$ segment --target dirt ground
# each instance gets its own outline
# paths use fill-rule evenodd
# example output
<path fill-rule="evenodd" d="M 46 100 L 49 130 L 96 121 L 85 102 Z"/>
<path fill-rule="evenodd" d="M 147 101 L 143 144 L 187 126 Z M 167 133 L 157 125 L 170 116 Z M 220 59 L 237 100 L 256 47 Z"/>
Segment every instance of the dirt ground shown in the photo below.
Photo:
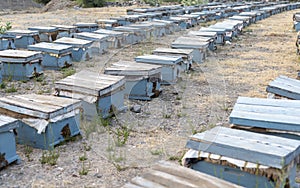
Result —
<path fill-rule="evenodd" d="M 127 106 L 140 103 L 143 112 L 138 114 L 128 111 L 111 119 L 111 126 L 105 127 L 106 121 L 81 122 L 82 138 L 59 146 L 51 153 L 21 145 L 17 145 L 17 152 L 23 161 L 18 165 L 13 164 L 0 172 L 0 187 L 118 187 L 123 185 L 132 178 L 142 173 L 152 165 L 159 160 L 168 160 L 178 163 L 185 150 L 185 145 L 189 136 L 197 132 L 203 131 L 217 125 L 228 126 L 228 117 L 238 96 L 261 97 L 265 98 L 267 94 L 265 90 L 268 83 L 280 75 L 285 75 L 296 79 L 299 63 L 295 45 L 296 33 L 292 28 L 292 14 L 300 10 L 295 10 L 276 15 L 247 27 L 242 34 L 231 43 L 224 46 L 219 46 L 217 52 L 210 52 L 209 56 L 203 64 L 193 66 L 196 70 L 189 74 L 183 74 L 180 81 L 176 84 L 171 86 L 164 86 L 161 96 L 148 102 L 138 101 L 127 101 Z M 11 21 L 14 28 L 25 28 L 39 25 L 48 26 L 52 24 L 71 24 L 82 21 L 92 22 L 96 19 L 125 14 L 125 8 L 102 8 L 98 9 L 71 9 L 35 14 L 17 14 L 1 16 L 2 21 Z M 119 60 L 132 60 L 135 56 L 149 53 L 157 47 L 169 47 L 172 41 L 188 31 L 183 31 L 158 39 L 154 39 L 146 42 L 121 49 L 110 50 L 107 54 L 99 56 L 88 62 L 74 63 L 75 71 L 86 69 L 102 72 L 104 67 Z M 6 82 L 6 88 L 0 90 L 0 96 L 28 93 L 51 94 L 53 90 L 53 83 L 63 77 L 65 73 L 61 71 L 45 71 L 44 77 L 40 80 L 34 79 L 28 82 Z M 44 155 L 54 156 L 55 152 L 59 154 L 57 162 L 54 166 L 46 164 L 42 165 L 40 161 Z M 13 93 L 8 93 L 10 87 L 15 87 L 17 91 Z M 191 30 L 197 30 L 201 26 L 197 26 Z M 125 136 L 129 132 L 129 137 Z"/>

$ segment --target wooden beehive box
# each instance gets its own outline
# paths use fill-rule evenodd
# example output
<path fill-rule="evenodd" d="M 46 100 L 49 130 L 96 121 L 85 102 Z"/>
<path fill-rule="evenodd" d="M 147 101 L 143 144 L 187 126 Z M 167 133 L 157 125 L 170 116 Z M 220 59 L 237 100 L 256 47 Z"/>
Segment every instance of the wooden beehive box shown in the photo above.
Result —
<path fill-rule="evenodd" d="M 274 132 L 271 134 L 276 134 L 282 136 L 290 137 L 293 136 L 287 133 L 299 133 L 300 131 L 299 115 L 300 109 L 300 101 L 296 100 L 289 100 L 271 99 L 259 98 L 239 97 L 230 115 L 230 123 L 239 126 L 239 128 L 259 128 L 260 131 L 268 133 L 269 132 Z"/>
<path fill-rule="evenodd" d="M 58 33 L 58 29 L 55 27 L 48 27 L 38 26 L 34 26 L 36 27 L 31 27 L 27 29 L 37 31 L 39 32 L 39 37 L 41 42 L 52 42 L 56 40 Z"/>
<path fill-rule="evenodd" d="M 184 61 L 184 63 L 181 68 L 183 71 L 187 71 L 191 69 L 193 61 L 197 61 L 193 60 L 193 56 L 194 50 L 192 49 L 181 49 L 163 48 L 158 48 L 153 51 L 154 56 L 155 55 L 172 56 L 181 56 Z"/>
<path fill-rule="evenodd" d="M 243 26 L 246 27 L 250 25 L 251 23 L 251 17 L 247 16 L 242 16 L 236 15 L 231 17 L 230 17 L 227 19 L 234 20 L 238 20 L 243 22 Z"/>
<path fill-rule="evenodd" d="M 16 146 L 15 135 L 13 132 L 14 129 L 18 128 L 19 124 L 18 120 L 7 116 L 1 115 L 0 116 L 0 169 L 12 163 L 12 162 L 19 161 L 20 159 L 16 152 Z"/>
<path fill-rule="evenodd" d="M 227 41 L 232 41 L 232 39 L 235 35 L 234 36 L 234 31 L 236 32 L 238 31 L 235 31 L 234 26 L 231 26 L 217 25 L 216 24 L 214 25 L 209 26 L 209 29 L 216 29 L 223 30 L 225 35 L 224 36 L 224 40 Z M 201 29 L 200 30 L 201 32 Z"/>
<path fill-rule="evenodd" d="M 203 27 L 198 31 L 203 32 L 215 32 L 217 35 L 216 43 L 219 44 L 224 45 L 225 43 L 225 37 L 226 33 L 225 29 L 211 28 L 207 28 Z"/>
<path fill-rule="evenodd" d="M 139 63 L 145 63 L 150 64 L 161 65 L 162 67 L 162 72 L 161 70 L 162 78 L 162 82 L 160 83 L 167 85 L 176 83 L 177 79 L 180 75 L 182 64 L 184 63 L 182 57 L 174 56 L 169 56 L 151 55 L 145 55 L 141 56 L 135 57 L 135 61 Z"/>
<path fill-rule="evenodd" d="M 125 110 L 127 106 L 124 106 L 125 79 L 123 76 L 116 76 L 101 74 L 94 72 L 83 70 L 71 76 L 65 78 L 55 83 L 55 88 L 58 96 L 73 98 L 78 99 L 84 101 L 84 114 L 86 118 L 91 120 L 95 118 L 95 116 L 100 115 L 105 118 L 111 115 Z"/>
<path fill-rule="evenodd" d="M 102 54 L 106 52 L 107 52 L 108 48 L 108 42 L 109 36 L 107 35 L 95 33 L 85 32 L 81 32 L 83 33 L 78 33 L 74 34 L 74 37 L 77 38 L 87 40 L 89 40 L 93 42 L 91 46 L 90 47 L 93 53 L 98 54 Z"/>
<path fill-rule="evenodd" d="M 266 89 L 267 92 L 270 93 L 274 94 L 276 96 L 284 97 L 290 99 L 300 100 L 300 81 L 296 79 L 294 79 L 284 76 L 281 75 L 274 80 L 269 83 Z"/>
<path fill-rule="evenodd" d="M 214 32 L 207 32 L 195 31 L 191 31 L 187 33 L 187 36 L 190 37 L 190 36 L 198 38 L 198 39 L 203 41 L 205 42 L 209 42 L 209 44 L 208 48 L 212 51 L 216 50 L 217 48 L 216 43 L 217 45 L 217 34 Z"/>
<path fill-rule="evenodd" d="M 88 40 L 81 39 L 75 38 L 65 37 L 63 37 L 58 39 L 53 43 L 66 45 L 71 46 L 72 46 L 72 60 L 77 62 L 84 61 L 91 59 L 92 55 L 91 51 L 89 47 L 91 46 L 93 42 Z"/>
<path fill-rule="evenodd" d="M 18 48 L 27 48 L 28 45 L 31 45 L 40 42 L 39 33 L 38 31 L 26 30 L 10 30 L 6 32 L 6 34 L 11 35 L 16 37 L 15 40 L 15 47 Z"/>
<path fill-rule="evenodd" d="M 151 25 L 152 25 L 153 28 L 155 28 L 154 33 L 154 37 L 162 37 L 166 35 L 167 34 L 166 29 L 169 26 L 165 23 L 161 22 L 149 21 L 144 22 L 142 23 L 147 23 Z"/>
<path fill-rule="evenodd" d="M 191 26 L 191 25 L 188 20 L 190 19 L 182 17 L 171 16 L 170 18 L 169 16 L 169 20 L 170 20 L 176 23 L 181 29 L 185 30 L 190 28 Z"/>
<path fill-rule="evenodd" d="M 120 76 L 125 76 L 126 81 L 125 88 L 125 96 L 128 96 L 129 99 L 146 100 L 150 100 L 154 97 L 157 97 L 161 91 L 160 87 L 161 77 L 161 71 L 162 67 L 158 65 L 144 64 L 128 61 L 120 61 L 113 64 L 109 67 L 105 69 L 105 74 L 115 75 Z"/>
<path fill-rule="evenodd" d="M 14 43 L 16 36 L 5 34 L 0 34 L 0 50 L 4 50 L 13 49 L 17 48 L 15 46 L 15 41 Z"/>
<path fill-rule="evenodd" d="M 121 32 L 105 29 L 98 29 L 100 30 L 96 30 L 95 33 L 104 34 L 110 36 L 110 38 L 108 40 L 109 43 L 108 44 L 109 48 L 120 48 L 126 44 L 126 36 L 127 34 L 123 32 Z"/>
<path fill-rule="evenodd" d="M 75 23 L 74 26 L 76 26 L 79 33 L 80 32 L 92 32 L 97 30 L 98 28 L 98 24 L 96 23 L 90 23 L 78 22 L 80 23 Z"/>
<path fill-rule="evenodd" d="M 19 126 L 16 130 L 17 134 L 16 138 L 18 143 L 44 149 L 52 149 L 56 145 L 63 141 L 73 136 L 80 134 L 80 117 L 79 110 L 81 106 L 81 102 L 79 100 L 55 97 L 55 96 L 38 95 L 34 94 L 29 94 L 25 95 L 21 95 L 9 96 L 0 98 L 0 110 L 1 114 L 5 114 L 20 120 Z"/>
<path fill-rule="evenodd" d="M 173 21 L 169 20 L 162 20 L 154 19 L 153 22 L 163 23 L 166 24 L 166 33 L 168 34 L 172 34 L 172 33 L 180 31 L 180 27 Z"/>
<path fill-rule="evenodd" d="M 121 26 L 113 28 L 113 30 L 123 32 L 133 33 L 134 34 L 133 37 L 133 43 L 136 43 L 146 40 L 146 31 L 139 28 L 131 27 L 130 28 L 130 24 L 129 26 Z"/>
<path fill-rule="evenodd" d="M 212 176 L 199 172 L 165 161 L 160 161 L 150 169 L 143 174 L 134 178 L 129 182 L 125 184 L 122 188 L 150 188 L 148 187 L 155 188 L 168 188 L 172 187 L 177 188 L 177 187 L 184 188 L 200 188 L 198 187 L 207 188 L 236 188 L 241 187 L 234 184 Z"/>
<path fill-rule="evenodd" d="M 192 149 L 184 155 L 183 161 L 186 166 L 190 166 L 192 169 L 212 175 L 242 186 L 263 188 L 268 187 L 296 187 L 297 185 L 295 181 L 297 164 L 299 159 L 300 147 L 300 141 L 291 139 L 239 130 L 222 127 L 215 127 L 213 129 L 193 135 L 187 142 L 186 147 Z"/>
<path fill-rule="evenodd" d="M 71 58 L 72 52 L 72 46 L 68 45 L 59 44 L 55 43 L 50 43 L 42 42 L 33 45 L 29 45 L 28 48 L 29 50 L 38 51 L 42 52 L 43 56 L 43 60 L 42 63 L 43 67 L 50 69 L 60 69 L 66 67 L 68 67 L 72 65 L 72 56 Z"/>
<path fill-rule="evenodd" d="M 52 27 L 56 27 L 58 30 L 57 40 L 58 39 L 64 37 L 73 37 L 74 33 L 75 33 L 79 32 L 76 26 L 66 25 L 52 25 Z"/>
<path fill-rule="evenodd" d="M 195 38 L 189 37 L 178 37 L 171 45 L 172 48 L 181 49 L 195 49 L 196 51 L 194 54 L 194 59 L 195 59 L 197 63 L 203 63 L 204 60 L 206 56 L 208 47 L 209 46 L 209 42 L 204 42 Z"/>
<path fill-rule="evenodd" d="M 118 20 L 106 19 L 99 19 L 97 20 L 96 21 L 97 25 L 98 23 L 98 28 L 107 29 L 112 29 L 114 27 L 120 26 L 119 25 L 117 21 Z"/>
<path fill-rule="evenodd" d="M 142 22 L 143 23 L 137 23 L 128 25 L 131 27 L 136 28 L 137 28 L 144 31 L 145 35 L 145 39 L 150 39 L 151 37 L 155 37 L 156 39 L 157 35 L 157 29 L 152 26 L 151 24 Z"/>
<path fill-rule="evenodd" d="M 43 73 L 42 63 L 42 59 L 43 57 L 41 53 L 41 52 L 30 51 L 18 50 L 3 50 L 5 51 L 0 51 L 0 60 L 2 63 L 2 77 L 5 78 L 16 80 L 28 80 L 33 77 L 35 77 Z"/>

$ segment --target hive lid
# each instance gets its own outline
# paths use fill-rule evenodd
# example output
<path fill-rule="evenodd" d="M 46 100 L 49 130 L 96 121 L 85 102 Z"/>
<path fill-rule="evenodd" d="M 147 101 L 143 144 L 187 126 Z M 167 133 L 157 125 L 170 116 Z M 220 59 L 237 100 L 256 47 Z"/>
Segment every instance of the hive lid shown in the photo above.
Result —
<path fill-rule="evenodd" d="M 194 150 L 206 152 L 223 156 L 241 160 L 251 162 L 257 164 L 268 166 L 281 169 L 285 166 L 291 163 L 295 158 L 299 156 L 300 150 L 300 141 L 281 137 L 273 136 L 251 132 L 227 128 L 225 127 L 216 127 L 212 129 L 201 133 L 193 135 L 187 142 L 186 147 Z"/>
<path fill-rule="evenodd" d="M 71 76 L 69 76 L 55 83 L 55 89 L 59 90 L 89 95 L 98 97 L 113 91 L 119 88 L 125 84 L 125 77 L 123 76 L 115 76 L 103 74 L 98 74 L 100 73 L 84 70 L 83 70 Z"/>
<path fill-rule="evenodd" d="M 75 23 L 74 26 L 81 27 L 98 27 L 98 24 L 97 23 L 93 23 L 81 22 L 77 22 L 79 23 Z"/>
<path fill-rule="evenodd" d="M 194 37 L 179 37 L 173 42 L 172 42 L 171 46 L 174 48 L 199 48 L 204 49 L 208 47 L 209 43 L 210 42 L 203 41 Z"/>
<path fill-rule="evenodd" d="M 16 63 L 20 63 L 29 62 L 35 60 L 40 60 L 42 59 L 42 55 L 41 52 L 32 51 L 18 50 L 2 50 L 4 51 L 0 51 L 0 61 L 5 62 Z"/>
<path fill-rule="evenodd" d="M 1 113 L 8 114 L 12 116 L 17 118 L 21 116 L 31 117 L 45 119 L 50 119 L 55 117 L 72 111 L 81 107 L 81 102 L 78 100 L 63 98 L 52 96 L 43 95 L 29 94 L 24 95 L 19 95 L 3 97 L 0 98 L 0 107 Z"/>
<path fill-rule="evenodd" d="M 39 33 L 38 31 L 30 30 L 8 30 L 10 31 L 6 31 L 6 34 L 12 35 L 27 36 L 31 36 L 38 35 Z"/>
<path fill-rule="evenodd" d="M 77 38 L 88 40 L 95 41 L 101 41 L 105 40 L 109 38 L 109 36 L 107 35 L 96 33 L 87 32 L 83 32 L 81 33 L 76 33 L 73 35 Z"/>
<path fill-rule="evenodd" d="M 72 51 L 72 46 L 68 45 L 59 44 L 55 43 L 42 42 L 37 44 L 29 45 L 28 48 L 30 50 L 39 51 L 51 53 L 60 54 L 70 52 Z"/>
<path fill-rule="evenodd" d="M 86 47 L 90 46 L 92 43 L 92 41 L 88 40 L 81 39 L 75 38 L 65 37 L 61 37 L 63 38 L 60 38 L 54 41 L 54 43 L 60 44 L 69 45 L 75 48 L 79 48 Z"/>
<path fill-rule="evenodd" d="M 76 27 L 78 26 L 66 25 L 52 25 L 52 27 L 55 27 L 59 29 L 60 30 L 70 30 L 78 28 Z"/>
<path fill-rule="evenodd" d="M 166 48 L 158 48 L 154 50 L 153 49 L 153 53 L 162 53 L 177 54 L 188 55 L 192 55 L 192 54 L 194 50 L 192 49 L 182 49 Z"/>
<path fill-rule="evenodd" d="M 103 23 L 116 24 L 117 22 L 117 20 L 105 19 L 100 19 L 96 20 L 96 23 L 101 24 L 99 23 Z"/>
<path fill-rule="evenodd" d="M 109 67 L 105 69 L 105 74 L 109 74 L 127 76 L 149 76 L 155 74 L 162 72 L 161 71 L 162 66 L 149 64 L 142 64 L 132 61 L 120 61 L 116 63 L 114 63 Z"/>
<path fill-rule="evenodd" d="M 217 36 L 217 32 L 212 32 L 198 31 L 191 31 L 187 33 L 189 34 L 188 35 L 204 36 L 211 37 L 216 37 Z"/>
<path fill-rule="evenodd" d="M 18 120 L 14 118 L 8 116 L 2 115 L 0 115 L 0 133 L 2 132 L 6 132 L 16 128 L 18 127 Z"/>
<path fill-rule="evenodd" d="M 30 27 L 27 29 L 31 30 L 35 30 L 41 32 L 56 32 L 58 29 L 56 27 L 52 27 L 38 26 L 33 26 L 35 27 Z"/>
<path fill-rule="evenodd" d="M 166 64 L 170 65 L 177 64 L 183 61 L 182 57 L 176 56 L 168 56 L 152 55 L 142 55 L 144 56 L 139 56 L 135 57 L 135 61 L 138 62 L 147 63 L 156 64 L 160 64 L 162 65 Z"/>
<path fill-rule="evenodd" d="M 122 32 L 116 31 L 105 29 L 99 29 L 93 32 L 96 33 L 109 35 L 116 36 L 121 36 L 125 34 Z"/>

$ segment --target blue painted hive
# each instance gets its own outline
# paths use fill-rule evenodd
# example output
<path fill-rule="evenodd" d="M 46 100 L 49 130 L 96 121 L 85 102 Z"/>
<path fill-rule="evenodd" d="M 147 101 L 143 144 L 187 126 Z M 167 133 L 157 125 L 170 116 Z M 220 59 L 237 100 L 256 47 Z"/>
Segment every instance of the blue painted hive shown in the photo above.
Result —
<path fill-rule="evenodd" d="M 225 29 L 211 28 L 207 28 L 203 27 L 198 31 L 203 32 L 209 32 L 207 33 L 213 32 L 217 34 L 217 38 L 216 43 L 222 45 L 226 44 L 225 43 L 226 30 Z"/>
<path fill-rule="evenodd" d="M 193 56 L 194 50 L 192 49 L 181 49 L 163 48 L 158 48 L 153 51 L 154 56 L 155 55 L 170 56 L 177 56 L 182 57 L 182 58 L 184 62 L 181 67 L 182 71 L 187 71 L 191 69 L 193 61 Z"/>
<path fill-rule="evenodd" d="M 145 55 L 141 56 L 135 57 L 135 61 L 139 63 L 153 64 L 162 66 L 161 75 L 162 73 L 162 80 L 161 84 L 169 85 L 170 84 L 175 84 L 177 80 L 177 79 L 180 75 L 182 64 L 184 63 L 182 57 L 174 56 L 168 56 L 150 55 Z"/>
<path fill-rule="evenodd" d="M 52 25 L 52 27 L 56 27 L 58 30 L 57 40 L 58 39 L 64 37 L 73 37 L 74 33 L 75 33 L 79 32 L 76 26 L 66 25 Z"/>
<path fill-rule="evenodd" d="M 81 32 L 83 33 L 78 33 L 74 34 L 74 37 L 80 39 L 89 40 L 93 42 L 90 48 L 92 52 L 93 53 L 98 54 L 102 54 L 107 52 L 108 48 L 108 42 L 109 36 L 107 35 L 95 33 L 85 32 Z"/>
<path fill-rule="evenodd" d="M 161 77 L 161 71 L 162 67 L 157 65 L 146 64 L 142 64 L 134 62 L 128 61 L 120 61 L 113 64 L 109 67 L 105 69 L 105 74 L 121 76 L 125 76 L 126 83 L 125 84 L 125 97 L 130 99 L 143 100 L 150 100 L 154 97 L 158 97 L 161 91 L 160 87 Z"/>
<path fill-rule="evenodd" d="M 209 42 L 205 42 L 195 38 L 191 37 L 178 37 L 171 45 L 172 48 L 181 49 L 193 49 L 195 50 L 193 60 L 194 58 L 197 63 L 203 63 L 205 58 L 206 58 L 207 51 L 209 44 Z"/>
<path fill-rule="evenodd" d="M 6 34 L 11 35 L 16 37 L 15 40 L 15 47 L 18 48 L 27 48 L 28 45 L 31 45 L 40 42 L 39 33 L 38 31 L 26 30 L 10 30 L 6 32 Z"/>
<path fill-rule="evenodd" d="M 169 20 L 175 22 L 181 29 L 186 30 L 184 29 L 188 29 L 192 26 L 191 25 L 188 18 L 180 17 L 173 16 L 169 17 Z"/>
<path fill-rule="evenodd" d="M 218 24 L 217 26 L 216 24 L 214 25 L 209 26 L 210 29 L 218 29 L 224 31 L 224 40 L 227 41 L 232 41 L 232 40 L 235 35 L 234 36 L 234 32 L 237 32 L 234 27 L 235 26 L 226 25 L 226 26 L 222 24 L 223 25 Z M 200 30 L 201 32 L 201 29 Z"/>
<path fill-rule="evenodd" d="M 108 40 L 108 44 L 109 48 L 120 48 L 126 44 L 126 33 L 122 32 L 115 31 L 106 29 L 98 29 L 100 30 L 96 30 L 95 33 L 104 34 L 110 36 L 110 38 Z"/>
<path fill-rule="evenodd" d="M 244 22 L 243 23 L 243 27 L 246 27 L 250 25 L 251 23 L 251 17 L 247 16 L 242 16 L 237 15 L 227 18 L 230 20 L 236 20 Z"/>
<path fill-rule="evenodd" d="M 19 161 L 20 159 L 16 152 L 16 146 L 15 135 L 13 132 L 14 129 L 18 128 L 19 124 L 18 120 L 7 116 L 1 115 L 0 116 L 0 169 L 16 161 Z"/>
<path fill-rule="evenodd" d="M 6 79 L 6 78 L 16 80 L 28 80 L 33 77 L 35 77 L 43 73 L 42 63 L 42 59 L 43 57 L 41 53 L 41 52 L 30 51 L 18 50 L 3 50 L 5 51 L 0 51 L 0 60 L 2 63 L 2 77 Z"/>
<path fill-rule="evenodd" d="M 160 20 L 154 19 L 153 22 L 163 23 L 166 24 L 165 30 L 166 28 L 166 34 L 172 34 L 172 33 L 180 31 L 180 27 L 173 21 L 169 20 Z"/>
<path fill-rule="evenodd" d="M 216 35 L 212 36 L 201 36 L 202 34 L 202 32 L 198 31 L 191 31 L 186 35 L 183 37 L 190 37 L 195 38 L 204 42 L 208 42 L 209 43 L 208 48 L 209 50 L 214 51 L 217 49 L 216 42 Z"/>
<path fill-rule="evenodd" d="M 201 188 L 199 187 L 206 188 L 242 188 L 239 186 L 234 184 L 212 176 L 187 168 L 181 166 L 167 161 L 159 161 L 149 170 L 145 173 L 140 176 L 135 177 L 129 182 L 125 184 L 122 188 L 144 188 L 149 187 L 154 188 L 167 188 L 165 187 L 172 188 L 170 187 L 179 188 L 177 187 L 184 188 Z"/>
<path fill-rule="evenodd" d="M 249 12 L 242 12 L 238 15 L 241 16 L 251 17 L 250 23 L 256 23 L 254 22 L 258 21 L 262 19 L 261 16 L 261 14 L 257 11 L 253 11 Z"/>
<path fill-rule="evenodd" d="M 296 173 L 296 168 L 298 163 L 300 150 L 300 141 L 291 139 L 239 130 L 222 127 L 215 127 L 213 129 L 193 135 L 187 142 L 186 147 L 190 149 L 183 158 L 184 166 L 188 166 L 195 170 L 206 173 L 210 175 L 218 177 L 225 180 L 242 186 L 251 188 L 255 187 L 259 188 L 284 187 L 299 187 L 295 181 Z"/>
<path fill-rule="evenodd" d="M 121 26 L 113 28 L 113 30 L 118 31 L 125 32 L 134 33 L 133 38 L 133 43 L 136 43 L 146 40 L 146 35 L 147 37 L 146 31 L 139 28 L 131 27 L 130 25 L 128 26 Z"/>
<path fill-rule="evenodd" d="M 100 115 L 104 118 L 122 111 L 126 110 L 126 106 L 124 106 L 125 79 L 123 76 L 113 76 L 109 75 L 101 74 L 94 72 L 84 70 L 80 72 L 56 82 L 55 87 L 58 96 L 73 98 L 83 100 L 83 104 L 84 114 L 87 119 L 91 120 Z"/>
<path fill-rule="evenodd" d="M 157 33 L 158 33 L 157 29 L 152 26 L 151 24 L 143 22 L 139 23 L 131 24 L 128 26 L 135 28 L 136 28 L 143 31 L 145 33 L 145 37 L 144 41 L 146 39 L 150 39 L 152 37 L 156 38 L 157 37 Z"/>
<path fill-rule="evenodd" d="M 16 48 L 15 45 L 15 40 L 16 36 L 5 34 L 0 34 L 0 50 L 16 49 L 14 48 Z"/>
<path fill-rule="evenodd" d="M 97 20 L 96 21 L 97 25 L 98 23 L 98 28 L 107 29 L 112 29 L 114 27 L 120 26 L 119 25 L 117 21 L 118 20 L 104 19 L 99 19 Z"/>
<path fill-rule="evenodd" d="M 41 51 L 43 54 L 43 59 L 42 64 L 44 68 L 57 70 L 62 68 L 71 66 L 72 64 L 72 56 L 71 58 L 72 52 L 72 46 L 54 43 L 50 43 L 42 42 L 43 43 L 38 43 L 33 45 L 29 45 L 28 48 L 30 50 L 37 51 Z"/>
<path fill-rule="evenodd" d="M 198 19 L 200 16 L 199 15 L 185 14 L 184 15 L 180 15 L 179 17 L 188 18 L 188 20 L 189 24 L 193 27 L 199 24 L 200 22 L 198 24 Z"/>
<path fill-rule="evenodd" d="M 47 149 L 53 149 L 53 147 L 61 142 L 66 140 L 73 136 L 80 134 L 80 116 L 79 112 L 81 107 L 81 103 L 79 100 L 63 98 L 53 96 L 30 94 L 25 95 L 21 95 L 9 96 L 0 98 L 0 110 L 2 114 L 8 114 L 12 117 L 19 119 L 19 126 L 16 130 L 16 137 L 18 143 L 31 146 L 36 148 Z"/>
<path fill-rule="evenodd" d="M 41 42 L 54 42 L 52 41 L 56 40 L 58 33 L 58 28 L 54 27 L 47 27 L 38 26 L 34 27 L 31 27 L 27 29 L 37 31 L 39 32 L 39 37 Z"/>
<path fill-rule="evenodd" d="M 71 46 L 72 46 L 72 60 L 77 62 L 90 60 L 92 56 L 92 55 L 91 51 L 89 47 L 92 45 L 92 41 L 80 39 L 67 37 L 63 37 L 63 38 L 58 39 L 53 43 L 66 45 Z"/>
<path fill-rule="evenodd" d="M 259 98 L 239 97 L 230 115 L 230 123 L 239 128 L 247 129 L 251 130 L 251 129 L 266 133 L 273 134 L 285 137 L 289 137 L 299 139 L 299 135 L 297 135 L 300 131 L 299 115 L 300 109 L 300 101 L 296 100 L 291 100 L 269 99 Z"/>
<path fill-rule="evenodd" d="M 98 28 L 98 24 L 96 23 L 88 23 L 78 22 L 80 23 L 76 23 L 73 25 L 77 27 L 77 31 L 80 32 L 92 32 L 97 30 Z"/>
<path fill-rule="evenodd" d="M 286 97 L 284 98 L 300 100 L 300 81 L 296 79 L 289 78 L 285 76 L 279 76 L 274 80 L 270 82 L 266 89 L 267 92 L 270 93 L 274 94 L 277 96 Z"/>
<path fill-rule="evenodd" d="M 169 26 L 165 23 L 152 21 L 147 21 L 142 23 L 145 23 L 150 24 L 154 29 L 155 27 L 154 34 L 153 36 L 156 37 L 162 37 L 166 35 L 167 34 L 166 29 Z"/>

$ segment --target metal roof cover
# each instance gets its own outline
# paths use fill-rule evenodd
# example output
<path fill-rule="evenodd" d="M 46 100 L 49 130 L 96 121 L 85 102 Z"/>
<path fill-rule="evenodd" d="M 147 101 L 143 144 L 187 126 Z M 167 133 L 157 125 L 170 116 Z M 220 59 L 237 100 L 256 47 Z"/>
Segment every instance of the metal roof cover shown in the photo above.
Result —
<path fill-rule="evenodd" d="M 4 51 L 0 51 L 0 61 L 4 62 L 17 63 L 24 63 L 29 62 L 35 60 L 41 60 L 43 57 L 41 52 L 32 51 L 18 50 L 2 50 Z"/>
<path fill-rule="evenodd" d="M 223 127 L 218 126 L 210 130 L 200 133 L 191 136 L 186 145 L 187 148 L 193 149 L 198 151 L 202 151 L 223 156 L 250 162 L 257 164 L 264 165 L 280 169 L 289 164 L 300 154 L 300 141 L 298 140 L 290 139 L 274 136 L 256 133 Z"/>
<path fill-rule="evenodd" d="M 1 97 L 0 100 L 0 108 L 4 114 L 7 110 L 9 114 L 13 114 L 18 116 L 18 114 L 32 117 L 36 118 L 47 119 L 51 119 L 58 116 L 72 111 L 81 107 L 81 102 L 78 100 L 66 98 L 57 97 L 49 95 L 24 94 L 26 95 L 20 95 Z"/>
<path fill-rule="evenodd" d="M 68 45 L 54 43 L 42 42 L 41 43 L 37 43 L 33 45 L 29 45 L 28 48 L 29 50 L 40 51 L 50 53 L 60 54 L 67 53 L 72 51 L 72 46 Z"/>

